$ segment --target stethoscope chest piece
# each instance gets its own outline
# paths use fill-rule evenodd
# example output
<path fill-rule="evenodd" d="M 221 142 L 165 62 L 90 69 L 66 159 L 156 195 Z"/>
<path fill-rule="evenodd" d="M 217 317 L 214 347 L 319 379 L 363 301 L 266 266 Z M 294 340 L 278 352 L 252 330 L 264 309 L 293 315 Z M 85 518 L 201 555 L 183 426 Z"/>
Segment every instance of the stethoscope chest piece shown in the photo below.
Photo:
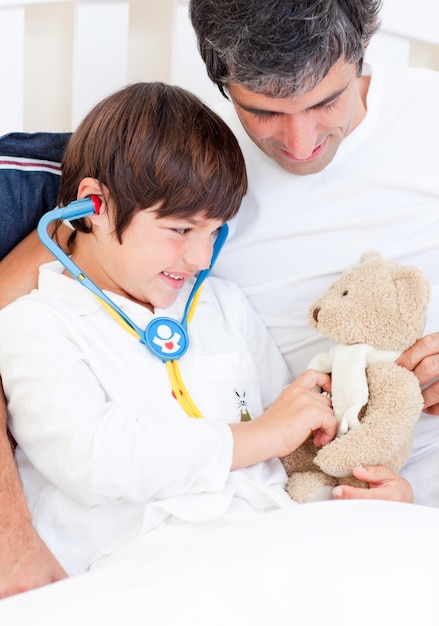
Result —
<path fill-rule="evenodd" d="M 188 350 L 189 341 L 187 331 L 183 324 L 171 318 L 165 317 L 160 317 L 152 320 L 148 325 L 142 334 L 142 341 L 151 351 L 154 354 L 165 361 L 170 360 L 177 360 Z"/>

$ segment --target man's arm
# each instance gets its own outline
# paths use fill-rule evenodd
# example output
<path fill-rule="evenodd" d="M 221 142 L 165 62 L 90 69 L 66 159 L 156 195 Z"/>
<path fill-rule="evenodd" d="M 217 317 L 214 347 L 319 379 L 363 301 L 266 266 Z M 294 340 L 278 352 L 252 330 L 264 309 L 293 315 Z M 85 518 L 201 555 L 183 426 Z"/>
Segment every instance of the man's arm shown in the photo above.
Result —
<path fill-rule="evenodd" d="M 53 259 L 52 255 L 43 245 L 39 239 L 36 231 L 34 231 L 15 247 L 0 263 L 0 308 L 2 308 L 19 297 L 28 293 L 37 286 L 38 269 L 40 265 Z"/>
<path fill-rule="evenodd" d="M 6 424 L 6 409 L 3 389 L 0 383 L 0 598 L 54 582 L 68 576 L 48 548 L 34 530 L 16 466 L 14 456 L 7 433 Z M 53 258 L 39 240 L 35 231 L 10 252 L 0 263 L 0 308 L 36 287 L 39 266 Z"/>
<path fill-rule="evenodd" d="M 6 430 L 6 411 L 3 390 L 0 384 L 0 565 L 0 598 L 24 591 L 60 580 L 68 576 L 44 543 L 38 536 L 33 527 L 18 474 L 13 453 Z"/>

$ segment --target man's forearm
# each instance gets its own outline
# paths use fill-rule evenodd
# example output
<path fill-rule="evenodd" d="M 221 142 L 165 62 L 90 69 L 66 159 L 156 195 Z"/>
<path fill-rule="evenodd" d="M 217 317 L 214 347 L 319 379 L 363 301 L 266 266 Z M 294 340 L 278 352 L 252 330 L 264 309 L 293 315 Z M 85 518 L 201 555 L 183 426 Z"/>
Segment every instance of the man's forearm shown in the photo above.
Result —
<path fill-rule="evenodd" d="M 0 598 L 15 594 L 60 580 L 66 577 L 66 572 L 34 529 L 15 461 L 14 452 L 7 433 L 7 419 L 6 404 L 2 386 L 0 381 Z M 37 278 L 40 264 L 53 260 L 52 256 L 39 240 L 35 231 L 14 248 L 0 263 L 0 283 L 2 287 L 0 294 L 0 309 L 20 296 L 24 295 L 37 286 Z M 64 227 L 64 233 L 66 240 L 70 232 L 68 228 Z"/>
<path fill-rule="evenodd" d="M 0 537 L 9 528 L 15 526 L 18 519 L 21 523 L 28 521 L 30 524 L 30 517 L 24 494 L 15 461 L 13 450 L 7 433 L 6 422 L 6 410 L 2 386 L 0 386 L 0 492 Z"/>
<path fill-rule="evenodd" d="M 6 423 L 6 410 L 3 390 L 0 382 L 0 598 L 15 594 L 60 580 L 66 577 L 66 573 L 45 544 L 39 537 L 34 529 L 16 465 L 13 450 L 7 434 Z"/>

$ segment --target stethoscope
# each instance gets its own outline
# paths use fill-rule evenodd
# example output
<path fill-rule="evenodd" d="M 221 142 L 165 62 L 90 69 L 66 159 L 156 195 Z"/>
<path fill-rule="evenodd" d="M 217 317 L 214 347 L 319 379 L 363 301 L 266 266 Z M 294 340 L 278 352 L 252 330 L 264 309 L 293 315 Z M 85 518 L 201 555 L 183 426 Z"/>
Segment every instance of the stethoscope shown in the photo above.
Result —
<path fill-rule="evenodd" d="M 41 241 L 78 282 L 90 290 L 114 318 L 129 332 L 165 363 L 175 398 L 190 417 L 200 418 L 204 417 L 193 402 L 183 382 L 178 365 L 178 359 L 185 354 L 189 346 L 188 324 L 192 318 L 204 281 L 208 277 L 226 239 L 228 232 L 228 227 L 226 223 L 220 228 L 213 248 L 213 252 L 209 268 L 202 270 L 198 274 L 186 304 L 181 322 L 165 316 L 154 318 L 143 331 L 136 325 L 123 310 L 118 307 L 79 267 L 60 247 L 48 233 L 48 225 L 55 220 L 75 220 L 94 213 L 99 214 L 101 202 L 97 195 L 70 203 L 67 207 L 56 208 L 43 215 L 38 224 L 37 230 Z"/>

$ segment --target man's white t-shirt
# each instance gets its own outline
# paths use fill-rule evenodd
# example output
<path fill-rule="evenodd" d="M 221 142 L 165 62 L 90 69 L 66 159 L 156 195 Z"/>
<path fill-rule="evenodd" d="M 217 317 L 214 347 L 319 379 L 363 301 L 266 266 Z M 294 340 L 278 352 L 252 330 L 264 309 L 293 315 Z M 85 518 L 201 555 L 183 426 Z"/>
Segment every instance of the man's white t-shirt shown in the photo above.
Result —
<path fill-rule="evenodd" d="M 307 314 L 310 306 L 346 268 L 356 263 L 364 251 L 376 250 L 386 257 L 419 267 L 431 282 L 432 294 L 426 333 L 439 331 L 439 73 L 423 69 L 374 66 L 367 99 L 367 116 L 342 143 L 333 161 L 320 173 L 299 177 L 284 170 L 256 146 L 245 133 L 231 103 L 221 105 L 219 112 L 235 133 L 244 152 L 249 178 L 249 189 L 238 215 L 231 223 L 231 233 L 214 270 L 216 275 L 234 280 L 242 289 L 267 326 L 286 360 L 294 378 L 303 372 L 314 355 L 329 348 L 330 343 L 307 323 Z M 439 449 L 439 418 L 424 416 L 417 428 L 416 448 L 424 452 Z M 439 469 L 434 469 L 438 493 L 436 503 L 439 507 Z"/>

